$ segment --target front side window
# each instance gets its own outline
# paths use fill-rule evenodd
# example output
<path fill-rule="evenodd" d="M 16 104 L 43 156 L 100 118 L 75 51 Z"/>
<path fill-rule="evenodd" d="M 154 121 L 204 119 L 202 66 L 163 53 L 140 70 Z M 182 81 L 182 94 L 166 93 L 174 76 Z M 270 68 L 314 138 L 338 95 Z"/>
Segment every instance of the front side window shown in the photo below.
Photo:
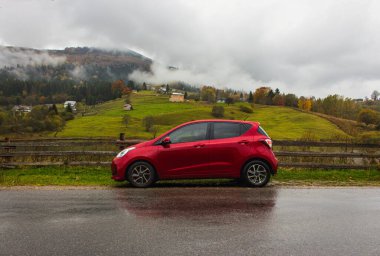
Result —
<path fill-rule="evenodd" d="M 207 129 L 208 123 L 198 123 L 196 124 L 191 124 L 180 128 L 174 131 L 168 135 L 170 137 L 171 143 L 194 142 L 193 141 L 207 140 Z"/>

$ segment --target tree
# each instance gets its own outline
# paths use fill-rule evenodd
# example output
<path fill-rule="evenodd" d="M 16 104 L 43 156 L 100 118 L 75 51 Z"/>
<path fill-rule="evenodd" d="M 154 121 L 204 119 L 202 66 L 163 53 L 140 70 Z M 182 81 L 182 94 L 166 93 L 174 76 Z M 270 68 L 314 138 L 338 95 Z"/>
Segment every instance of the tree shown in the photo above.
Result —
<path fill-rule="evenodd" d="M 248 101 L 249 103 L 253 103 L 253 99 L 254 101 L 252 91 L 250 91 L 249 94 Z"/>
<path fill-rule="evenodd" d="M 280 95 L 282 94 L 275 94 L 275 95 L 272 100 L 273 101 L 273 105 L 282 106 L 286 105 L 285 104 L 285 98 L 284 94 Z"/>
<path fill-rule="evenodd" d="M 201 90 L 201 100 L 203 101 L 207 101 L 209 103 L 215 103 L 216 99 L 216 89 L 214 87 L 210 86 L 203 86 Z"/>
<path fill-rule="evenodd" d="M 168 83 L 166 86 L 166 94 L 169 94 L 170 92 L 170 88 Z"/>
<path fill-rule="evenodd" d="M 272 89 L 270 89 L 266 96 L 266 104 L 268 105 L 272 105 L 273 103 L 273 98 L 275 95 Z"/>
<path fill-rule="evenodd" d="M 67 104 L 66 109 L 65 108 L 66 112 L 73 113 L 73 111 L 71 105 L 72 104 Z"/>
<path fill-rule="evenodd" d="M 285 97 L 285 105 L 291 107 L 297 107 L 298 99 L 296 95 L 294 94 L 286 94 Z"/>
<path fill-rule="evenodd" d="M 147 90 L 147 86 L 145 82 L 143 82 L 142 89 L 143 90 Z"/>
<path fill-rule="evenodd" d="M 126 86 L 124 80 L 120 80 L 122 79 L 118 80 L 117 80 L 112 83 L 111 88 L 112 93 L 114 96 L 119 98 L 123 96 L 121 95 L 127 95 L 133 92 L 131 88 Z"/>
<path fill-rule="evenodd" d="M 185 100 L 189 99 L 188 98 L 188 94 L 189 93 L 185 92 L 184 97 Z"/>
<path fill-rule="evenodd" d="M 369 109 L 364 109 L 362 110 L 361 110 L 358 116 L 358 121 L 361 122 L 362 122 L 368 125 L 369 124 L 378 124 L 380 121 L 380 114 L 376 111 Z"/>
<path fill-rule="evenodd" d="M 254 103 L 262 104 L 266 104 L 267 102 L 267 96 L 270 90 L 271 90 L 270 87 L 261 87 L 256 89 L 254 95 L 253 93 Z"/>
<path fill-rule="evenodd" d="M 371 97 L 374 101 L 378 100 L 378 98 L 380 94 L 377 90 L 374 90 L 371 95 Z"/>
<path fill-rule="evenodd" d="M 306 111 L 310 111 L 312 106 L 312 102 L 311 99 L 308 99 L 302 96 L 302 97 L 299 98 L 298 103 L 298 108 Z"/>
<path fill-rule="evenodd" d="M 58 114 L 58 110 L 56 106 L 56 104 L 53 104 L 51 108 L 52 111 L 56 114 Z"/>
<path fill-rule="evenodd" d="M 215 117 L 220 118 L 224 116 L 224 107 L 222 106 L 213 106 L 212 111 L 212 115 Z"/>
<path fill-rule="evenodd" d="M 235 101 L 233 97 L 228 97 L 225 99 L 225 103 L 229 105 L 234 103 Z"/>

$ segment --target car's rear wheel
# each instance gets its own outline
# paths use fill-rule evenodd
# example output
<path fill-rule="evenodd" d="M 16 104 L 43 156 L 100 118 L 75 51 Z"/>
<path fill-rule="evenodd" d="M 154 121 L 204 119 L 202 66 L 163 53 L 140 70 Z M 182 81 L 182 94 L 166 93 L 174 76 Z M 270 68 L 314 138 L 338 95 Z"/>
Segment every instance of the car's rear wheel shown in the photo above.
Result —
<path fill-rule="evenodd" d="M 270 169 L 268 165 L 262 161 L 258 160 L 255 160 L 250 162 L 245 165 L 242 174 L 242 178 L 245 182 L 247 184 L 250 186 L 257 187 L 263 187 L 269 182 L 271 174 Z"/>
<path fill-rule="evenodd" d="M 145 188 L 150 186 L 155 182 L 156 178 L 156 173 L 153 167 L 153 166 L 148 163 L 143 161 L 139 161 L 134 163 L 128 168 L 127 179 L 131 184 L 132 186 L 141 188 Z"/>

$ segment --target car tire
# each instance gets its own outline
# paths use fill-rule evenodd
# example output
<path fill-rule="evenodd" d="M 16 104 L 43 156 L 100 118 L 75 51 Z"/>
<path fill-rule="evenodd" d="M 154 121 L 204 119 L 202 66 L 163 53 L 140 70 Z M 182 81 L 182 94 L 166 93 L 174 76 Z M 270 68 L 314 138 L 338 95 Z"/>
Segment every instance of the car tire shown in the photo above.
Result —
<path fill-rule="evenodd" d="M 153 166 L 150 164 L 144 161 L 140 161 L 133 163 L 128 169 L 127 176 L 126 178 L 132 186 L 140 188 L 145 188 L 151 186 L 156 180 L 156 173 Z"/>
<path fill-rule="evenodd" d="M 269 166 L 264 162 L 259 160 L 255 160 L 246 164 L 243 169 L 242 174 L 242 180 L 248 185 L 254 187 L 263 187 L 269 182 L 271 174 Z"/>

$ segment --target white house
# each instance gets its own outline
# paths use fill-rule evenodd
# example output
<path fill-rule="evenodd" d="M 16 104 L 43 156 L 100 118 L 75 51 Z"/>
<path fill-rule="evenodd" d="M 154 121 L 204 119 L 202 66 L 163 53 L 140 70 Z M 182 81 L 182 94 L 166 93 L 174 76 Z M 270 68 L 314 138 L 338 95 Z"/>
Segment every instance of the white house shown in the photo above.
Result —
<path fill-rule="evenodd" d="M 69 104 L 71 108 L 73 111 L 76 111 L 77 102 L 75 101 L 66 101 L 65 100 L 64 105 L 65 110 Z"/>
<path fill-rule="evenodd" d="M 21 105 L 15 105 L 12 109 L 12 111 L 17 112 L 30 113 L 32 111 L 32 107 L 31 106 Z"/>

